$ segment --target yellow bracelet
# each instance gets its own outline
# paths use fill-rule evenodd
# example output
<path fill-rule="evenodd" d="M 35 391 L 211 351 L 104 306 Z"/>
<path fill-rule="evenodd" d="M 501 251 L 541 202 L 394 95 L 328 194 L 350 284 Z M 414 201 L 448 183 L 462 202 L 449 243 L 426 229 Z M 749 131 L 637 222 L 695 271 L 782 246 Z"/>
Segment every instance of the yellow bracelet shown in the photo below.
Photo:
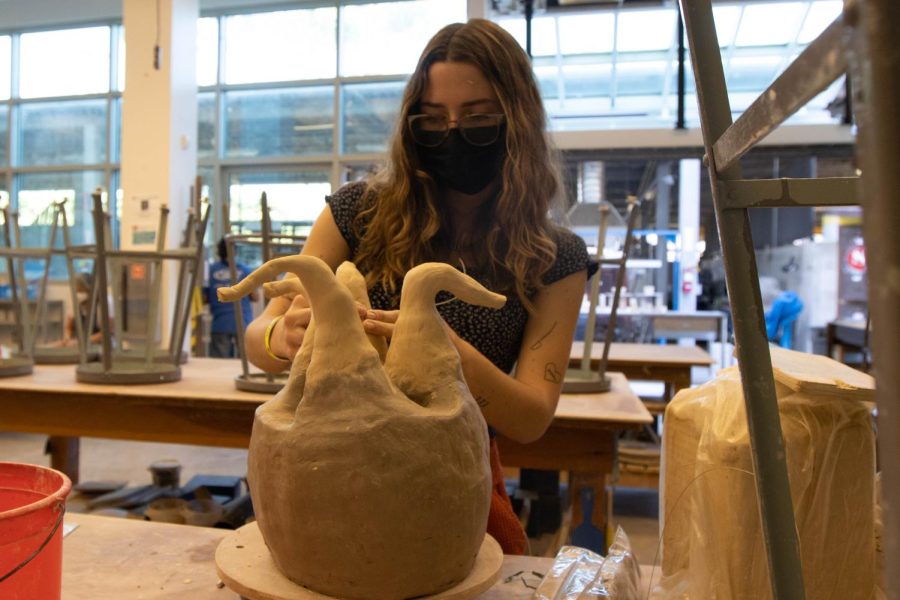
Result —
<path fill-rule="evenodd" d="M 271 320 L 266 329 L 264 336 L 264 346 L 266 354 L 274 360 L 285 362 L 289 361 L 289 359 L 276 355 L 271 348 L 271 336 L 275 326 L 283 317 L 283 315 L 279 315 Z"/>

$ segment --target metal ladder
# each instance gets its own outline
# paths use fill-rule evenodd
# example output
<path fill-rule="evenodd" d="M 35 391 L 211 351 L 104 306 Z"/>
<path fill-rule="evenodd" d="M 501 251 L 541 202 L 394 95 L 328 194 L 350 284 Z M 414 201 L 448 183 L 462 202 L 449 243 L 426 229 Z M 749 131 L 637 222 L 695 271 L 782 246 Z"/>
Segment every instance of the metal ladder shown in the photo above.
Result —
<path fill-rule="evenodd" d="M 844 0 L 843 14 L 812 42 L 734 123 L 732 119 L 710 0 L 680 0 L 694 70 L 705 153 L 721 244 L 733 320 L 735 341 L 744 394 L 761 519 L 773 596 L 776 600 L 805 598 L 799 547 L 785 459 L 785 453 L 763 314 L 748 209 L 757 207 L 862 205 L 864 234 L 870 260 L 867 266 L 871 317 L 875 326 L 872 336 L 877 386 L 879 456 L 882 474 L 886 565 L 900 565 L 900 405 L 896 396 L 900 386 L 900 243 L 900 119 L 900 53 L 895 49 L 900 28 L 900 3 L 895 0 Z M 857 146 L 861 177 L 754 180 L 743 179 L 738 162 L 741 156 L 845 72 L 849 74 L 858 129 Z M 900 599 L 900 569 L 886 568 L 886 585 L 889 598 Z"/>

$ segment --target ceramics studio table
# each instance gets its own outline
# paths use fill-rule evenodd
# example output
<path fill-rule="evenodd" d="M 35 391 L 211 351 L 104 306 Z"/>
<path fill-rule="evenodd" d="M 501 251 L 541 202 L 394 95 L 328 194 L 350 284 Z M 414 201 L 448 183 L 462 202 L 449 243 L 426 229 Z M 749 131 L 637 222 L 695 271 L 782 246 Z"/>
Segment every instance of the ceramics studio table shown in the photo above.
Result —
<path fill-rule="evenodd" d="M 248 447 L 255 409 L 269 396 L 236 390 L 233 379 L 241 370 L 237 359 L 192 358 L 182 366 L 182 380 L 175 383 L 139 385 L 101 385 L 81 383 L 75 380 L 75 368 L 70 365 L 38 365 L 30 375 L 0 379 L 0 430 L 51 434 L 51 465 L 78 481 L 78 437 L 92 437 L 244 448 Z M 617 431 L 624 429 L 636 429 L 653 421 L 645 407 L 631 391 L 624 376 L 613 373 L 613 390 L 604 394 L 563 394 L 555 418 L 545 435 L 533 444 L 523 445 L 498 437 L 502 459 L 506 466 L 568 471 L 578 486 L 591 488 L 596 498 L 588 520 L 602 532 L 606 526 L 605 482 L 614 469 Z M 573 494 L 573 523 L 582 523 L 581 494 Z"/>
<path fill-rule="evenodd" d="M 668 401 L 680 390 L 691 386 L 691 367 L 710 367 L 715 362 L 708 352 L 697 346 L 688 346 L 615 342 L 610 345 L 607 367 L 609 371 L 621 372 L 630 380 L 640 380 L 661 381 L 665 384 L 664 401 Z M 583 341 L 574 341 L 572 347 L 569 366 L 574 369 L 580 367 L 583 355 Z M 603 343 L 593 343 L 591 350 L 591 366 L 596 369 L 603 354 Z"/>
<path fill-rule="evenodd" d="M 69 513 L 65 520 L 66 525 L 78 525 L 66 537 L 63 544 L 62 600 L 125 600 L 147 598 L 158 600 L 237 600 L 240 596 L 226 587 L 220 587 L 214 557 L 219 542 L 232 532 L 226 530 Z M 552 558 L 505 556 L 497 584 L 480 596 L 480 600 L 526 599 L 532 597 L 533 590 L 525 585 L 536 585 L 547 571 L 553 562 Z"/>

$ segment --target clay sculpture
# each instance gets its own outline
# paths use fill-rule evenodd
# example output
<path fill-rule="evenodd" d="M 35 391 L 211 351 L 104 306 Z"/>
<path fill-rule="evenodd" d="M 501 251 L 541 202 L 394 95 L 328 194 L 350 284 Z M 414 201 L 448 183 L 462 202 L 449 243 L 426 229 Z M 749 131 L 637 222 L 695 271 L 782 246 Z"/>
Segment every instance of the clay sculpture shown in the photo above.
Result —
<path fill-rule="evenodd" d="M 319 593 L 342 598 L 406 598 L 434 594 L 451 587 L 468 576 L 485 534 L 490 498 L 490 472 L 486 424 L 464 381 L 458 354 L 433 303 L 438 290 L 447 290 L 466 302 L 498 308 L 506 301 L 447 264 L 427 263 L 412 269 L 405 277 L 398 320 L 383 364 L 362 326 L 354 302 L 368 304 L 361 276 L 349 262 L 340 267 L 337 278 L 322 260 L 308 255 L 271 260 L 234 287 L 219 289 L 220 299 L 233 301 L 282 272 L 295 272 L 307 293 L 315 321 L 293 363 L 288 383 L 276 396 L 257 410 L 250 445 L 248 478 L 259 527 L 278 569 L 289 579 Z M 296 285 L 277 281 L 269 290 L 282 291 Z"/>

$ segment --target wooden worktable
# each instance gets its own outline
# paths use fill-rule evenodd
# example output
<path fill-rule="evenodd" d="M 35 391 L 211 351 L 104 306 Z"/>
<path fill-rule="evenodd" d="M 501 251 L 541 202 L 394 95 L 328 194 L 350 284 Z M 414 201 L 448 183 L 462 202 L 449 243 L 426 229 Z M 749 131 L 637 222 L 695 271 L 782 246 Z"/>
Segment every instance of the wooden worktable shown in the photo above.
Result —
<path fill-rule="evenodd" d="M 63 546 L 62 600 L 120 600 L 129 599 L 178 600 L 238 600 L 239 595 L 225 587 L 220 587 L 215 565 L 214 554 L 219 542 L 231 532 L 226 530 L 69 513 L 65 521 L 67 525 L 78 524 L 77 528 L 66 536 Z M 534 590 L 524 584 L 536 586 L 553 563 L 553 558 L 505 556 L 497 584 L 478 598 L 481 600 L 531 599 Z M 642 567 L 644 590 L 649 585 L 651 570 Z"/>
<path fill-rule="evenodd" d="M 66 536 L 63 546 L 62 600 L 118 600 L 143 598 L 157 600 L 238 600 L 240 596 L 226 587 L 219 587 L 214 556 L 219 542 L 231 532 L 227 530 L 77 514 L 68 514 L 65 521 L 67 525 L 78 524 L 77 528 Z M 532 586 L 541 580 L 530 574 L 532 570 L 545 569 L 553 562 L 549 559 L 506 556 L 497 584 L 479 598 L 486 600 L 530 598 L 533 591 L 524 586 L 520 580 L 503 584 L 504 579 L 513 573 L 525 571 Z"/>
<path fill-rule="evenodd" d="M 182 366 L 182 380 L 174 383 L 139 385 L 101 385 L 80 383 L 75 380 L 75 367 L 71 365 L 38 365 L 30 375 L 0 379 L 0 429 L 13 431 L 51 434 L 51 464 L 78 482 L 78 437 L 94 437 L 248 448 L 255 409 L 270 396 L 236 390 L 233 379 L 241 370 L 238 360 L 193 358 Z M 615 465 L 616 439 L 617 430 L 638 428 L 653 420 L 642 403 L 631 391 L 624 376 L 613 373 L 613 390 L 604 394 L 566 394 L 561 397 L 555 419 L 542 439 L 524 446 L 498 436 L 503 463 L 508 466 L 568 471 L 576 474 L 573 480 L 593 489 L 600 502 L 595 502 L 591 520 L 603 531 L 606 523 L 605 482 Z M 574 494 L 574 515 L 580 519 L 580 495 Z"/>
<path fill-rule="evenodd" d="M 656 344 L 622 343 L 610 344 L 607 369 L 611 371 L 622 372 L 628 380 L 642 380 L 661 381 L 667 386 L 664 399 L 668 400 L 681 389 L 691 387 L 691 367 L 709 367 L 715 362 L 709 354 L 700 347 Z M 584 350 L 584 342 L 574 341 L 570 355 L 570 368 L 580 368 Z M 604 346 L 600 341 L 591 345 L 591 367 L 596 369 L 602 356 Z"/>

